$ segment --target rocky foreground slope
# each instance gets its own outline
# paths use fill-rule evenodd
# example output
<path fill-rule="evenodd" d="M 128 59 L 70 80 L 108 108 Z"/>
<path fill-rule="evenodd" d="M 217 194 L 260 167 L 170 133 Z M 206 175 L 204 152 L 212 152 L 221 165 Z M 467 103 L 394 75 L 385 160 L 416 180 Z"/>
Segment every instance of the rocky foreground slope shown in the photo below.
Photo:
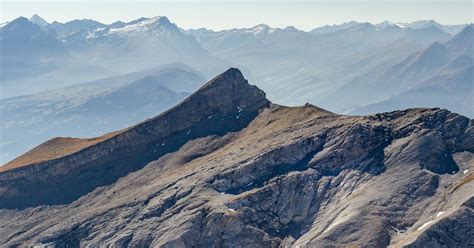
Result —
<path fill-rule="evenodd" d="M 337 115 L 311 105 L 300 107 L 285 107 L 270 103 L 261 90 L 248 84 L 238 69 L 230 69 L 206 84 L 183 102 L 163 114 L 132 127 L 99 138 L 84 140 L 61 138 L 49 141 L 7 164 L 0 173 L 0 243 L 2 247 L 40 245 L 55 247 L 322 247 L 330 246 L 409 247 L 474 247 L 474 121 L 446 110 L 436 109 L 412 109 L 368 116 L 349 116 Z"/>

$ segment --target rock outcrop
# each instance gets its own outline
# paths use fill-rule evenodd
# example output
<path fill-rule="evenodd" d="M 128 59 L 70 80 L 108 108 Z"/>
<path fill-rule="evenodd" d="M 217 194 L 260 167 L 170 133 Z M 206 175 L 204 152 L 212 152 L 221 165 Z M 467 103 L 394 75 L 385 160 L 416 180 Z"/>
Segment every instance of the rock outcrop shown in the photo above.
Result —
<path fill-rule="evenodd" d="M 258 113 L 259 109 L 269 106 L 269 102 L 262 91 L 248 84 L 239 70 L 231 68 L 203 86 L 195 93 L 173 108 L 154 118 L 143 122 L 133 127 L 85 142 L 77 141 L 75 149 L 66 149 L 71 146 L 59 145 L 54 149 L 50 147 L 43 149 L 44 145 L 40 146 L 24 155 L 7 164 L 1 169 L 5 172 L 0 174 L 0 208 L 21 208 L 43 204 L 60 204 L 67 203 L 100 186 L 107 185 L 130 172 L 140 169 L 149 162 L 157 159 L 165 154 L 176 150 L 185 143 L 190 140 L 211 135 L 220 135 L 233 131 L 238 131 L 247 125 Z M 52 153 L 49 159 L 39 156 L 47 153 Z"/>
<path fill-rule="evenodd" d="M 269 103 L 262 91 L 248 84 L 237 69 L 230 69 L 208 83 L 178 106 L 154 118 L 104 138 L 93 144 L 65 154 L 57 152 L 54 158 L 39 161 L 24 156 L 20 161 L 36 161 L 30 164 L 20 164 L 0 173 L 0 245 L 11 246 L 48 245 L 52 247 L 311 247 L 357 246 L 374 247 L 470 247 L 474 245 L 473 201 L 474 197 L 474 121 L 443 109 L 411 109 L 368 116 L 351 116 L 337 115 L 308 104 L 302 107 L 286 107 Z"/>

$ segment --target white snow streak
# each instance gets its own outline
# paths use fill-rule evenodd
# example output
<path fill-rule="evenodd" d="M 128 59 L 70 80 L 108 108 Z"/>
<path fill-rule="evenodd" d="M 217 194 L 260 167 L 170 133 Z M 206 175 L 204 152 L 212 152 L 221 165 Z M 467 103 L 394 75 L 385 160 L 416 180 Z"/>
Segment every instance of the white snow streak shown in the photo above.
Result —
<path fill-rule="evenodd" d="M 416 230 L 420 230 L 426 227 L 434 221 L 432 220 L 429 221 L 425 223 Z"/>

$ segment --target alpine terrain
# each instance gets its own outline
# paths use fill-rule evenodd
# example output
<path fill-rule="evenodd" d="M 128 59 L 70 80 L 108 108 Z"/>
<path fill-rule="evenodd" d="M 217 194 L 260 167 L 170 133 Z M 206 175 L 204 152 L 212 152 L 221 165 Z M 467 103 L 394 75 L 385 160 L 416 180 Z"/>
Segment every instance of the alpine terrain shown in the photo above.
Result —
<path fill-rule="evenodd" d="M 173 108 L 133 126 L 94 138 L 80 138 L 60 137 L 49 140 L 0 167 L 0 247 L 361 247 L 474 247 L 474 120 L 443 109 L 409 109 L 364 116 L 351 116 L 335 114 L 310 104 L 298 107 L 286 107 L 270 102 L 263 91 L 249 83 L 238 69 L 231 68 L 208 82 Z M 119 37 L 128 29 L 119 26 L 96 33 L 95 42 Z M 297 32 L 293 30 L 280 30 L 275 32 Z"/>

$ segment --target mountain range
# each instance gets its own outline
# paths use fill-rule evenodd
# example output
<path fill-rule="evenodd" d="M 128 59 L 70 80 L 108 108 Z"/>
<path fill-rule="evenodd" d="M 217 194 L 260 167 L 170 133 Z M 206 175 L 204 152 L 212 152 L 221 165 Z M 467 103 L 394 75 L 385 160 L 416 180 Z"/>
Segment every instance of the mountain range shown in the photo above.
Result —
<path fill-rule="evenodd" d="M 368 23 L 351 22 L 340 25 L 323 27 L 307 32 L 290 27 L 282 29 L 261 25 L 248 29 L 237 29 L 215 32 L 205 29 L 191 30 L 187 33 L 193 34 L 200 43 L 216 57 L 226 58 L 243 69 L 256 84 L 267 92 L 270 99 L 290 105 L 297 105 L 309 102 L 337 112 L 347 113 L 366 105 L 411 89 L 428 78 L 421 76 L 431 73 L 415 64 L 409 64 L 408 59 L 416 59 L 414 54 L 420 54 L 432 47 L 449 42 L 472 30 L 472 25 L 458 27 L 459 32 L 453 37 L 431 21 L 413 28 L 404 28 L 397 25 L 375 25 Z M 434 57 L 424 59 L 445 65 L 447 61 Z M 457 55 L 473 56 L 472 50 L 466 49 Z M 473 81 L 471 76 L 464 79 L 463 84 L 468 85 Z M 458 108 L 453 109 L 469 116 L 473 114 Z M 472 37 L 466 35 L 466 44 L 473 44 Z M 396 70 L 402 63 L 406 64 L 404 70 Z M 347 96 L 347 100 L 340 101 L 339 95 Z M 399 86 L 399 88 L 385 87 L 389 84 Z M 438 105 L 451 109 L 452 105 Z M 375 86 L 375 90 L 380 88 L 382 92 L 370 90 Z M 407 78 L 409 73 L 418 77 Z M 448 86 L 451 82 L 447 78 L 445 82 Z M 387 71 L 392 67 L 391 76 Z M 393 109 L 381 109 L 387 111 Z"/>
<path fill-rule="evenodd" d="M 0 114 L 4 120 L 2 124 L 0 163 L 4 163 L 51 137 L 66 136 L 91 137 L 130 125 L 135 122 L 152 116 L 168 108 L 196 89 L 196 85 L 230 66 L 241 68 L 250 80 L 265 91 L 270 100 L 291 106 L 297 106 L 308 102 L 337 113 L 363 115 L 414 107 L 442 107 L 472 118 L 474 114 L 473 108 L 472 25 L 443 25 L 430 20 L 408 23 L 381 22 L 377 24 L 354 22 L 317 28 L 307 32 L 291 27 L 273 28 L 263 24 L 249 28 L 214 31 L 206 29 L 184 30 L 165 17 L 141 18 L 128 22 L 118 21 L 109 25 L 92 20 L 75 20 L 64 23 L 55 22 L 49 23 L 36 15 L 28 19 L 22 17 L 0 26 L 1 73 Z M 172 77 L 154 78 L 157 69 L 180 64 Z M 118 89 L 128 83 L 137 89 Z M 153 98 L 152 92 L 160 94 L 165 100 Z M 88 117 L 97 120 L 89 127 Z M 183 85 L 178 89 L 171 88 L 175 83 Z M 134 77 L 119 78 L 125 75 L 141 75 Z M 77 120 L 80 128 L 73 126 Z M 115 80 L 123 82 L 121 87 Z M 148 107 L 151 101 L 154 109 Z M 110 83 L 101 84 L 104 80 Z"/>
<path fill-rule="evenodd" d="M 439 108 L 409 109 L 364 116 L 339 115 L 310 104 L 296 107 L 288 107 L 272 103 L 258 87 L 249 84 L 238 69 L 231 68 L 209 81 L 174 107 L 156 116 L 129 127 L 97 137 L 85 139 L 58 137 L 45 142 L 0 168 L 0 245 L 9 247 L 298 247 L 471 247 L 474 243 L 474 173 L 474 120 Z"/>
<path fill-rule="evenodd" d="M 286 104 L 301 104 L 308 101 L 312 102 L 334 89 L 371 71 L 390 66 L 400 62 L 412 53 L 428 47 L 432 42 L 445 42 L 466 25 L 442 25 L 432 21 L 423 21 L 405 24 L 395 24 L 388 22 L 377 24 L 354 22 L 317 28 L 307 33 L 290 26 L 286 28 L 272 28 L 264 24 L 250 28 L 215 31 L 205 29 L 191 30 L 183 30 L 165 17 L 143 18 L 128 22 L 117 21 L 111 24 L 105 24 L 92 20 L 75 20 L 64 23 L 54 22 L 50 24 L 40 17 L 36 15 L 28 19 L 21 17 L 12 21 L 0 29 L 0 44 L 4 50 L 2 81 L 2 98 L 33 93 L 116 75 L 147 69 L 175 62 L 188 65 L 208 78 L 230 65 L 239 66 L 268 93 L 270 98 Z M 21 50 L 30 53 L 32 49 L 34 56 L 16 56 L 7 52 Z M 337 107 L 325 106 L 339 112 Z"/>
<path fill-rule="evenodd" d="M 31 94 L 84 82 L 148 69 L 173 63 L 182 63 L 190 66 L 205 75 L 209 73 L 216 73 L 214 68 L 224 68 L 220 59 L 215 58 L 208 54 L 195 39 L 182 33 L 175 24 L 169 22 L 167 17 L 143 18 L 127 23 L 117 23 L 106 25 L 90 20 L 76 20 L 62 24 L 55 22 L 41 27 L 32 21 L 43 23 L 37 20 L 41 17 L 32 18 L 31 22 L 27 18 L 20 17 L 0 28 L 0 44 L 2 55 L 2 98 Z M 23 51 L 20 55 L 14 51 Z"/>
<path fill-rule="evenodd" d="M 468 116 L 474 116 L 472 94 L 474 90 L 473 51 L 472 46 L 474 39 L 473 25 L 468 25 L 459 33 L 451 39 L 443 43 L 436 42 L 409 55 L 398 63 L 388 67 L 372 71 L 352 81 L 346 85 L 336 90 L 327 98 L 322 100 L 342 105 L 342 108 L 353 108 L 350 113 L 359 113 L 366 114 L 372 112 L 389 111 L 412 106 L 427 107 L 434 107 L 441 106 Z M 337 103 L 332 100 L 334 96 L 344 96 L 344 102 Z"/>
<path fill-rule="evenodd" d="M 409 71 L 401 73 L 396 72 L 393 74 L 406 75 L 411 79 L 396 77 L 398 82 L 407 82 L 402 91 L 383 100 L 366 106 L 355 109 L 351 113 L 364 113 L 393 110 L 412 106 L 429 107 L 442 106 L 467 116 L 474 116 L 474 66 L 472 54 L 473 27 L 471 25 L 447 43 L 443 44 L 438 43 L 421 52 L 413 55 L 393 69 L 398 70 L 406 67 Z M 420 82 L 414 84 L 410 82 Z M 396 81 L 392 79 L 390 81 Z"/>
<path fill-rule="evenodd" d="M 199 74 L 187 66 L 178 64 L 169 65 L 119 76 L 111 77 L 35 94 L 5 99 L 0 99 L 0 115 L 7 118 L 1 122 L 2 138 L 0 162 L 5 163 L 46 140 L 56 136 L 64 136 L 87 137 L 96 136 L 126 127 L 147 118 L 154 116 L 178 103 L 195 90 L 206 80 Z"/>

